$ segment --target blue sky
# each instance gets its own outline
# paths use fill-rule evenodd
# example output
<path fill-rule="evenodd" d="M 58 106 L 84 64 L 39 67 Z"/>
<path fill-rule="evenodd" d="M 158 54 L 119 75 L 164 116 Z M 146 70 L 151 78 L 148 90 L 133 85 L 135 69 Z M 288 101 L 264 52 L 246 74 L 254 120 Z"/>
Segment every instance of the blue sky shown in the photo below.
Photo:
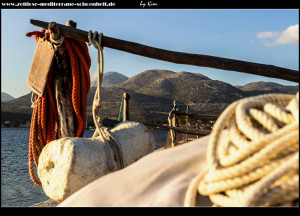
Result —
<path fill-rule="evenodd" d="M 139 43 L 164 49 L 183 52 L 216 56 L 272 65 L 299 70 L 299 9 L 293 9 L 204 9 L 150 9 L 63 9 L 1 9 L 1 91 L 8 93 L 15 97 L 19 97 L 30 92 L 26 85 L 27 79 L 36 45 L 35 39 L 24 36 L 26 32 L 40 30 L 41 28 L 30 24 L 30 18 L 49 22 L 55 21 L 64 25 L 68 19 L 77 22 L 77 29 L 90 30 L 101 32 L 107 36 Z M 251 82 L 264 81 L 276 82 L 285 85 L 296 85 L 297 83 L 242 73 L 221 70 L 195 66 L 176 64 L 143 57 L 104 47 L 104 72 L 115 71 L 130 77 L 149 69 L 165 69 L 177 72 L 185 71 L 197 73 L 201 73 L 209 78 L 226 82 L 232 85 L 244 85 Z M 95 73 L 97 65 L 97 55 L 95 47 L 89 47 L 92 64 L 90 72 Z"/>

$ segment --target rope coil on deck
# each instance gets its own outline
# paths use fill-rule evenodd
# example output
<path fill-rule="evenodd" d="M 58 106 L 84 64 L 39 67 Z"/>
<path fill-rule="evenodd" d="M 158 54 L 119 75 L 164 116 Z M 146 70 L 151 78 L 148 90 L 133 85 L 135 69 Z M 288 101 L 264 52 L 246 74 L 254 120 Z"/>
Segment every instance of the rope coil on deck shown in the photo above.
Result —
<path fill-rule="evenodd" d="M 299 91 L 296 95 L 272 94 L 264 95 L 242 99 L 231 104 L 221 115 L 214 126 L 208 145 L 207 158 L 208 168 L 206 172 L 198 174 L 191 183 L 187 191 L 185 199 L 185 206 L 194 206 L 196 203 L 196 196 L 197 190 L 202 195 L 208 196 L 215 206 L 289 206 L 298 205 L 299 201 Z"/>

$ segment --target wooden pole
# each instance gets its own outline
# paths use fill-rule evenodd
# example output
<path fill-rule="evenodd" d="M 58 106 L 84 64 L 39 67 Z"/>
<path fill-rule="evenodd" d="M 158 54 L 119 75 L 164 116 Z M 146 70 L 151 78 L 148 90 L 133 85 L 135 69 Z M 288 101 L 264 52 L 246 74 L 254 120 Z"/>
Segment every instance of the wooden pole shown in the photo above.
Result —
<path fill-rule="evenodd" d="M 128 93 L 124 93 L 123 96 L 123 102 L 124 100 L 123 107 L 123 121 L 129 120 L 129 103 L 130 95 Z"/>
<path fill-rule="evenodd" d="M 173 51 L 161 49 L 140 44 L 123 40 L 113 38 L 104 36 L 102 38 L 102 46 L 123 51 L 142 56 L 156 59 L 175 63 L 180 64 L 184 64 L 207 67 L 215 68 L 225 70 L 240 72 L 280 79 L 296 82 L 299 82 L 299 71 L 289 69 L 275 66 L 232 59 L 212 56 L 199 54 L 193 54 Z M 63 36 L 68 37 L 86 42 L 88 42 L 88 32 L 78 29 L 59 24 L 57 24 Z M 31 24 L 44 28 L 48 28 L 48 22 L 30 19 Z"/>
<path fill-rule="evenodd" d="M 64 44 L 57 46 L 57 50 L 55 54 L 56 63 L 54 67 L 54 83 L 55 95 L 58 113 L 59 123 L 59 127 L 58 136 L 59 138 L 68 137 L 75 137 L 75 129 L 74 114 L 72 102 L 72 73 L 70 65 L 69 57 L 67 49 Z M 59 40 L 61 36 L 60 30 L 55 22 L 50 22 L 48 28 L 50 31 L 51 37 L 55 40 Z M 68 21 L 66 25 L 69 25 L 75 28 L 77 24 L 72 21 Z"/>
<path fill-rule="evenodd" d="M 177 113 L 177 115 L 176 113 L 177 117 L 182 118 L 186 118 L 186 116 L 197 118 L 197 117 L 200 118 L 216 118 L 220 115 L 206 114 L 192 114 L 188 113 L 190 114 L 184 113 Z M 148 110 L 147 113 L 154 114 L 170 115 L 169 114 L 168 112 L 150 111 Z"/>
<path fill-rule="evenodd" d="M 197 135 L 204 136 L 210 134 L 211 132 L 206 130 L 202 130 L 194 128 L 176 127 L 169 126 L 167 125 L 163 125 L 147 123 L 144 122 L 143 124 L 149 128 L 156 130 L 169 131 L 171 130 L 169 129 L 176 130 L 180 133 L 186 134 Z M 119 121 L 118 120 L 117 118 L 108 117 L 104 117 L 111 120 Z"/>
<path fill-rule="evenodd" d="M 185 126 L 188 127 L 189 123 L 189 105 L 187 105 L 186 108 L 186 115 L 187 113 L 185 121 Z M 185 134 L 185 142 L 188 142 L 188 138 L 189 138 L 188 134 Z"/>
<path fill-rule="evenodd" d="M 177 145 L 178 139 L 178 131 L 176 130 L 172 130 L 173 134 L 174 132 L 174 137 L 173 137 L 174 139 L 172 141 L 172 147 L 175 147 Z M 177 127 L 176 116 L 176 110 L 174 114 L 172 117 L 171 122 L 172 120 L 172 125 L 175 127 Z"/>
<path fill-rule="evenodd" d="M 180 133 L 187 134 L 196 135 L 205 136 L 211 133 L 211 131 L 207 131 L 198 129 L 190 128 L 180 127 L 176 127 L 165 125 L 152 124 L 148 123 L 142 123 L 145 125 L 149 128 L 157 130 L 169 131 L 172 130 L 176 131 Z"/>
<path fill-rule="evenodd" d="M 170 127 L 177 127 L 176 120 L 176 114 L 178 111 L 178 109 L 176 105 L 176 101 L 174 99 L 173 103 L 173 107 L 168 116 L 168 123 Z M 178 132 L 175 130 L 170 129 L 171 146 L 171 147 L 175 147 L 176 143 L 177 145 L 178 137 Z"/>

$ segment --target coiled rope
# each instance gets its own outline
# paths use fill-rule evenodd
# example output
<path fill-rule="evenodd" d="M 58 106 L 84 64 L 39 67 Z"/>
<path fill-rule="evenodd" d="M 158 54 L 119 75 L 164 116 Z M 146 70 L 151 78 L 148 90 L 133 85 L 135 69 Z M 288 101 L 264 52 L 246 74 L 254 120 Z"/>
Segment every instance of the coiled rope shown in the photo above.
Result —
<path fill-rule="evenodd" d="M 202 195 L 208 196 L 215 206 L 288 206 L 299 205 L 299 91 L 296 95 L 272 94 L 264 95 L 242 99 L 231 104 L 219 117 L 212 131 L 208 146 L 207 157 L 208 168 L 206 172 L 198 174 L 190 184 L 185 197 L 185 206 L 195 206 L 197 191 Z"/>
<path fill-rule="evenodd" d="M 46 89 L 42 97 L 35 96 L 33 103 L 33 111 L 31 121 L 29 144 L 28 160 L 29 162 L 29 171 L 30 177 L 34 183 L 41 186 L 41 182 L 37 178 L 34 172 L 33 160 L 37 168 L 38 164 L 38 158 L 44 146 L 51 141 L 58 138 L 58 117 L 57 108 L 54 95 L 53 68 L 51 68 L 49 72 L 46 85 Z M 82 137 L 84 132 L 86 117 L 86 105 L 87 97 L 90 87 L 90 80 L 89 69 L 91 64 L 91 60 L 88 51 L 87 45 L 83 42 L 64 37 L 63 40 L 69 54 L 72 72 L 72 102 L 75 115 L 75 137 Z M 26 36 L 30 37 L 34 35 L 34 38 L 37 43 L 39 38 L 43 38 L 46 40 L 50 40 L 50 32 L 43 29 L 40 31 L 36 31 L 27 33 Z"/>

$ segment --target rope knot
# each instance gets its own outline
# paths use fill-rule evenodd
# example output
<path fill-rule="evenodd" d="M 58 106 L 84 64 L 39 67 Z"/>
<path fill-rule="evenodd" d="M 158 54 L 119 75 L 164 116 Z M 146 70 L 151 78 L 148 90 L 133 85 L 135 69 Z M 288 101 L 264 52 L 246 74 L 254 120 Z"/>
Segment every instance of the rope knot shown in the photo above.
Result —
<path fill-rule="evenodd" d="M 36 41 L 37 43 L 39 38 L 43 38 L 47 40 L 49 40 L 50 34 L 50 33 L 45 31 L 47 30 L 43 28 L 39 31 L 37 31 L 27 32 L 26 35 L 27 37 L 31 37 L 34 36 L 34 38 Z"/>
<path fill-rule="evenodd" d="M 101 101 L 98 101 L 94 100 L 93 103 L 93 109 L 99 109 L 101 107 L 100 102 Z"/>
<path fill-rule="evenodd" d="M 61 34 L 60 37 L 60 38 L 56 40 L 56 39 L 53 38 L 52 34 L 50 34 L 50 41 L 58 47 L 59 46 L 61 46 L 64 40 L 62 36 Z"/>

